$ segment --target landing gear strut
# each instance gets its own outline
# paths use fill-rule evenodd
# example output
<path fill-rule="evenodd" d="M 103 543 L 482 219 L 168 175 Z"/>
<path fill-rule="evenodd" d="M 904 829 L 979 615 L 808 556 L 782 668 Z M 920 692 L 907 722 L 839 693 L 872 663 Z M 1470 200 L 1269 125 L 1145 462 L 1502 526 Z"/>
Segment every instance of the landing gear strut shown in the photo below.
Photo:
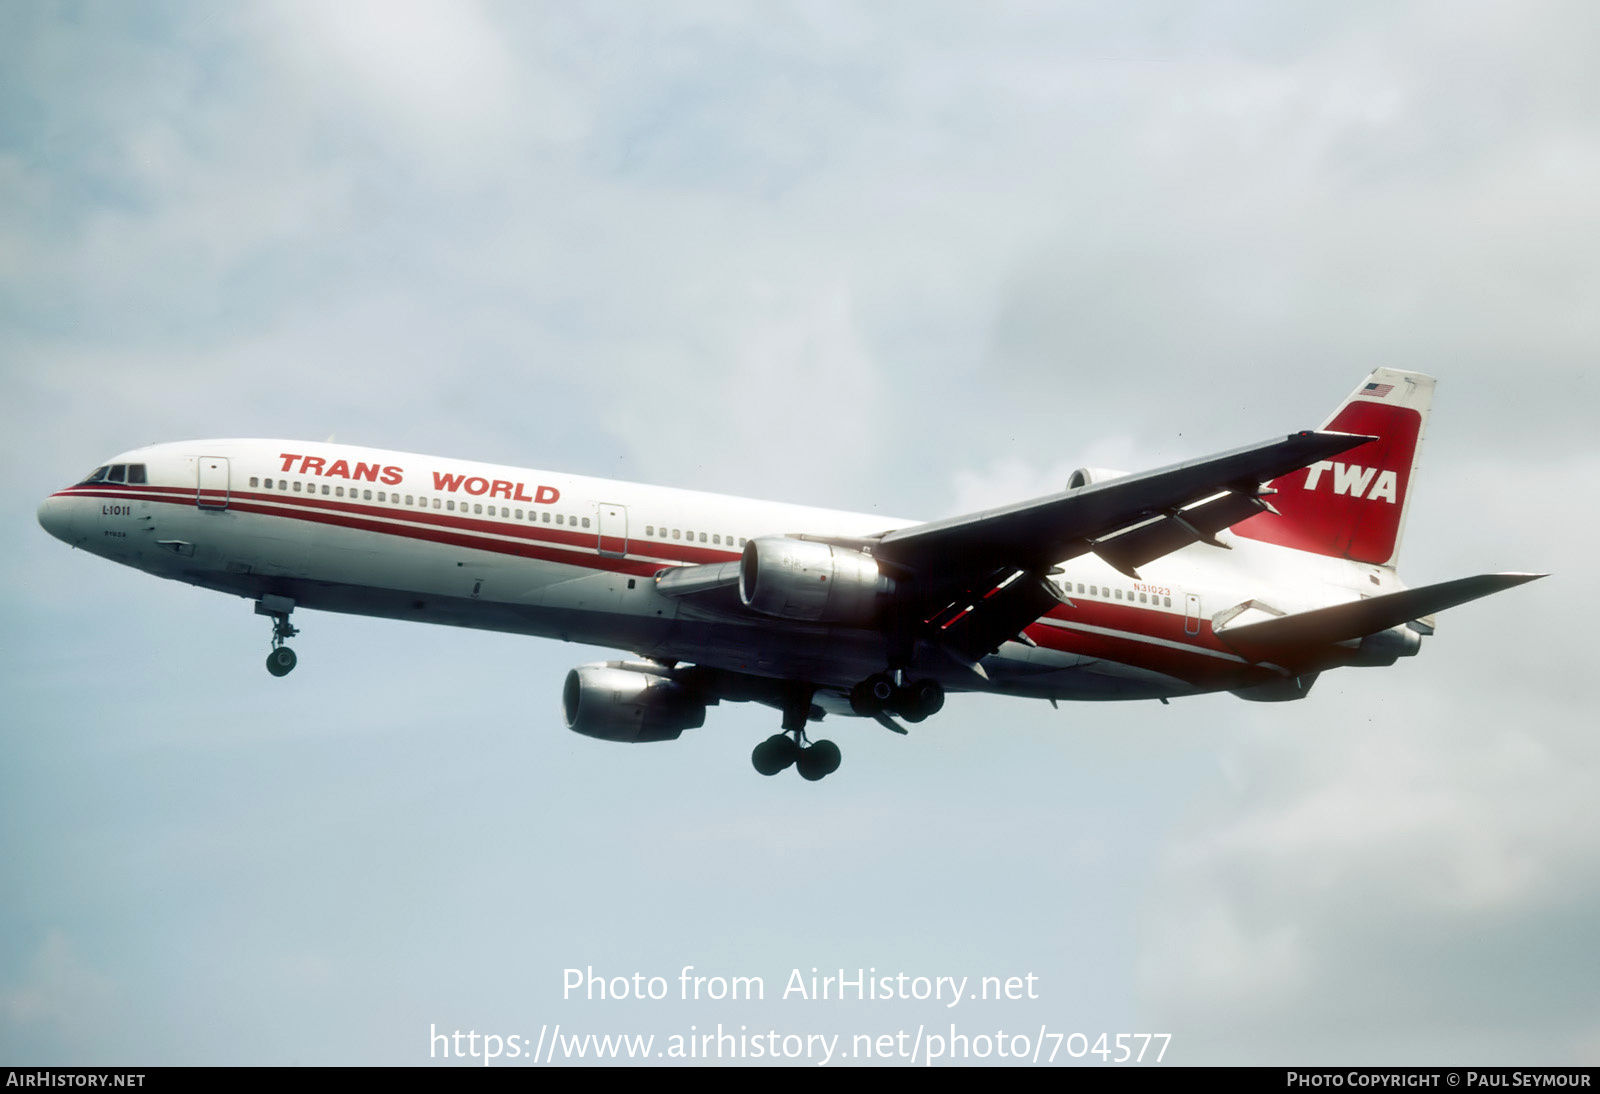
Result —
<path fill-rule="evenodd" d="M 809 719 L 814 688 L 798 688 L 787 697 L 784 706 L 783 732 L 772 735 L 754 748 L 751 758 L 753 767 L 763 776 L 773 776 L 792 765 L 806 781 L 817 781 L 839 769 L 842 758 L 841 750 L 830 740 L 821 740 L 807 744 L 804 728 Z"/>
<path fill-rule="evenodd" d="M 268 594 L 261 597 L 255 607 L 256 614 L 267 616 L 273 620 L 272 648 L 266 660 L 267 671 L 276 677 L 281 677 L 293 670 L 297 663 L 297 656 L 285 643 L 300 632 L 289 620 L 295 602 L 289 598 Z"/>

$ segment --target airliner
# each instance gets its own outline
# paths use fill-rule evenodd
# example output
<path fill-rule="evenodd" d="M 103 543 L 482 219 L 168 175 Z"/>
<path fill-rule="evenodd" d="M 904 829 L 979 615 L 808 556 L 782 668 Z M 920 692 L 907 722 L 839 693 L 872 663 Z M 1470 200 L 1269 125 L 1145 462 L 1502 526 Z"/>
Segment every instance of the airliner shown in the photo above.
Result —
<path fill-rule="evenodd" d="M 1141 473 L 1082 468 L 1054 495 L 954 518 L 919 522 L 330 443 L 235 438 L 159 444 L 118 454 L 40 504 L 38 522 L 62 542 L 151 574 L 247 598 L 272 625 L 268 672 L 281 677 L 295 668 L 293 612 L 304 608 L 480 628 L 611 647 L 631 657 L 572 668 L 560 693 L 565 724 L 576 733 L 614 742 L 663 742 L 704 724 L 709 705 L 760 702 L 781 711 L 780 730 L 753 748 L 752 765 L 765 776 L 791 768 L 814 782 L 840 767 L 839 746 L 807 734 L 825 716 L 860 717 L 899 733 L 941 710 L 948 692 L 992 692 L 1050 700 L 1161 700 L 1223 690 L 1253 701 L 1303 700 L 1322 671 L 1389 664 L 1416 654 L 1442 610 L 1546 575 L 1497 572 L 1410 589 L 1396 573 L 1402 534 L 1435 380 L 1419 373 L 1376 369 L 1321 427 Z"/>

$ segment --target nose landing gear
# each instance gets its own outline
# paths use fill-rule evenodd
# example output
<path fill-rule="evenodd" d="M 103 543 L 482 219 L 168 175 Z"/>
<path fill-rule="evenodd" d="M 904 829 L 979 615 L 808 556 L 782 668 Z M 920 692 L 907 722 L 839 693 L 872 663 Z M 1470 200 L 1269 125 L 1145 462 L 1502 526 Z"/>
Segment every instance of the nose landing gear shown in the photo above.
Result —
<path fill-rule="evenodd" d="M 281 677 L 293 670 L 297 663 L 297 656 L 284 642 L 298 634 L 299 630 L 290 623 L 289 617 L 294 607 L 294 601 L 289 598 L 269 594 L 261 597 L 255 605 L 255 614 L 267 616 L 273 620 L 272 649 L 266 660 L 266 668 L 274 677 Z"/>

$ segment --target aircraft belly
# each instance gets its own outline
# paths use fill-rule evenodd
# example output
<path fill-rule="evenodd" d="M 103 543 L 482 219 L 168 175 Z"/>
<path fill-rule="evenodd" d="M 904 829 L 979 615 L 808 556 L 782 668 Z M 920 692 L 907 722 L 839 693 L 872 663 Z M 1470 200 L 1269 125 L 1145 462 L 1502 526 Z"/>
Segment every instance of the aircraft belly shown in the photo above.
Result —
<path fill-rule="evenodd" d="M 677 660 L 771 678 L 805 680 L 825 686 L 847 688 L 886 667 L 888 655 L 884 639 L 878 632 L 854 628 L 793 624 L 786 627 L 772 622 L 701 619 L 680 616 L 662 642 L 648 654 L 659 658 Z"/>

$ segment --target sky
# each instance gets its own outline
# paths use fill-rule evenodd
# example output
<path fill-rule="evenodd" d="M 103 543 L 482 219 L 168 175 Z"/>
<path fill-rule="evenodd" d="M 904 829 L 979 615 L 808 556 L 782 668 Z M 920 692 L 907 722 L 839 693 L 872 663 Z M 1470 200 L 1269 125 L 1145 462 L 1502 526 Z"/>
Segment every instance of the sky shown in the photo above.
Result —
<path fill-rule="evenodd" d="M 0 5 L 0 387 L 5 635 L 0 645 L 0 1063 L 438 1063 L 434 1032 L 680 1035 L 714 1029 L 833 1034 L 1170 1034 L 1165 1063 L 1590 1064 L 1600 1063 L 1600 754 L 1586 693 L 1594 638 L 1578 608 L 1594 601 L 1596 353 L 1600 346 L 1600 11 L 1584 3 L 740 4 L 46 3 Z M 500 635 L 305 612 L 292 676 L 262 670 L 270 630 L 245 601 L 153 579 L 52 541 L 34 522 L 38 501 L 117 452 L 154 441 L 239 436 L 323 439 L 929 520 L 1057 490 L 1079 465 L 1141 469 L 1312 427 L 1378 365 L 1440 378 L 1400 569 L 1413 585 L 1502 569 L 1554 576 L 1444 614 L 1420 656 L 1393 667 L 1326 673 L 1303 703 L 1062 704 L 962 695 L 904 739 L 852 719 L 825 723 L 845 763 L 823 783 L 754 774 L 748 750 L 777 726 L 769 708 L 725 704 L 673 744 L 619 746 L 567 733 L 557 711 L 565 671 L 614 652 Z M 792 970 L 1036 979 L 1037 999 L 939 1002 L 783 998 Z M 664 978 L 664 1000 L 564 998 L 568 969 Z M 681 999 L 683 967 L 697 975 L 762 977 L 764 1000 Z"/>

